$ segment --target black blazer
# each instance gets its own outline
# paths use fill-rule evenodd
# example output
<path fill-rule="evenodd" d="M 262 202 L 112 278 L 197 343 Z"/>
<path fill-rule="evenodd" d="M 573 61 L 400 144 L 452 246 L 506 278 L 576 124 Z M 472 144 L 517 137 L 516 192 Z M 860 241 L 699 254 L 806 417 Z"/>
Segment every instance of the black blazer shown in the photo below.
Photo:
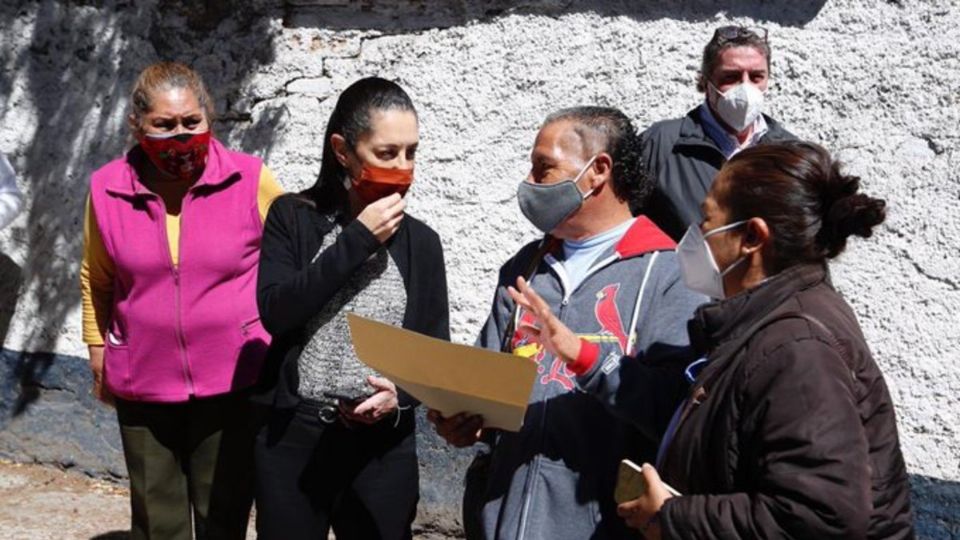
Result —
<path fill-rule="evenodd" d="M 305 343 L 304 326 L 345 283 L 356 269 L 382 246 L 373 234 L 358 220 L 343 222 L 342 230 L 336 241 L 314 260 L 326 236 L 334 228 L 329 216 L 338 214 L 318 209 L 301 195 L 289 194 L 281 197 L 272 204 L 264 225 L 257 289 L 257 298 L 261 322 L 273 338 L 254 401 L 279 408 L 295 407 L 299 402 L 297 360 Z M 407 301 L 402 327 L 440 339 L 449 339 L 449 306 L 442 248 L 438 234 L 421 221 L 406 215 L 395 235 L 387 241 L 387 248 L 397 265 L 406 289 Z M 399 394 L 400 406 L 415 405 L 416 401 L 400 389 Z"/>
<path fill-rule="evenodd" d="M 703 218 L 700 207 L 716 176 L 726 159 L 716 144 L 704 131 L 699 105 L 682 118 L 657 122 L 641 133 L 642 149 L 642 158 L 649 174 L 655 178 L 656 186 L 644 209 L 632 209 L 636 214 L 640 210 L 676 241 L 680 240 L 690 225 L 699 223 Z M 760 143 L 769 143 L 795 139 L 794 135 L 789 132 L 773 119 L 764 115 L 769 131 L 760 139 Z"/>

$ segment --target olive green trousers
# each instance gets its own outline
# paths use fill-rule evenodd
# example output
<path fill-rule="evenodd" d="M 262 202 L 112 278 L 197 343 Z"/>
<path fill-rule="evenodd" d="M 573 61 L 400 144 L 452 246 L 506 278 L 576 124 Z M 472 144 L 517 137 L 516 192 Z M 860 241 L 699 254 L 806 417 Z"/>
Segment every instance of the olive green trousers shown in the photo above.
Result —
<path fill-rule="evenodd" d="M 124 453 L 130 481 L 132 523 L 131 540 L 191 540 L 244 539 L 253 497 L 253 446 L 256 424 L 247 392 L 240 392 L 174 404 L 136 402 L 117 400 L 117 408 Z"/>

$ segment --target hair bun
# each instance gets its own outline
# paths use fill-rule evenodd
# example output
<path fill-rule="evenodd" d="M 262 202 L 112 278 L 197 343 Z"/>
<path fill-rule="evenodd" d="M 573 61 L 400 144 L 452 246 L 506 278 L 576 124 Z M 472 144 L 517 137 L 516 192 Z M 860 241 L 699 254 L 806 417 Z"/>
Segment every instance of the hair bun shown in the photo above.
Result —
<path fill-rule="evenodd" d="M 856 176 L 844 175 L 839 172 L 838 167 L 835 166 L 828 185 L 834 189 L 827 189 L 820 239 L 821 243 L 825 248 L 827 257 L 833 258 L 844 249 L 848 236 L 855 235 L 866 238 L 871 236 L 874 228 L 885 220 L 885 200 L 871 197 L 859 192 L 860 178 Z"/>

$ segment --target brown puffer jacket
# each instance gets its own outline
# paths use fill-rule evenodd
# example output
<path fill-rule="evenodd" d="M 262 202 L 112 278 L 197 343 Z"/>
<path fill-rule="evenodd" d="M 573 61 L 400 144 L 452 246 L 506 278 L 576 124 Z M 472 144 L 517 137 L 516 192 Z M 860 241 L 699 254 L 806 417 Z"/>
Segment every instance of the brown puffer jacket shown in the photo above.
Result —
<path fill-rule="evenodd" d="M 660 468 L 662 478 L 685 495 L 666 501 L 659 517 L 664 538 L 792 538 L 897 539 L 914 537 L 907 475 L 900 449 L 893 406 L 883 377 L 872 357 L 852 310 L 832 287 L 824 265 L 801 265 L 784 271 L 763 284 L 728 299 L 701 307 L 690 324 L 691 342 L 708 359 L 670 432 Z"/>

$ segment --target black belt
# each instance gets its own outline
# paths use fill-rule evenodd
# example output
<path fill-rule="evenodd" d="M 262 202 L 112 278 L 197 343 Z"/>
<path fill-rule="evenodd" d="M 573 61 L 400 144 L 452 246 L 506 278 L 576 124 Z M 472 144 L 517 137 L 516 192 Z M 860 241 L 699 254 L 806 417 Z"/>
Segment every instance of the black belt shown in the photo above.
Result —
<path fill-rule="evenodd" d="M 333 402 L 328 402 L 305 398 L 301 398 L 296 407 L 297 411 L 311 417 L 317 418 L 322 422 L 326 424 L 334 424 L 338 419 L 340 415 L 340 410 L 337 404 Z M 383 421 L 371 424 L 357 424 L 351 423 L 351 430 L 355 427 L 368 430 L 385 429 L 395 430 L 400 424 L 404 424 L 409 421 L 412 430 L 414 414 L 403 415 L 401 410 L 394 412 L 399 415 L 396 422 L 390 421 Z M 404 417 L 409 416 L 409 420 Z"/>
<path fill-rule="evenodd" d="M 332 424 L 339 418 L 339 409 L 337 405 L 331 402 L 326 402 L 303 398 L 302 397 L 297 406 L 297 409 L 311 416 L 317 417 L 321 421 L 327 424 Z"/>

